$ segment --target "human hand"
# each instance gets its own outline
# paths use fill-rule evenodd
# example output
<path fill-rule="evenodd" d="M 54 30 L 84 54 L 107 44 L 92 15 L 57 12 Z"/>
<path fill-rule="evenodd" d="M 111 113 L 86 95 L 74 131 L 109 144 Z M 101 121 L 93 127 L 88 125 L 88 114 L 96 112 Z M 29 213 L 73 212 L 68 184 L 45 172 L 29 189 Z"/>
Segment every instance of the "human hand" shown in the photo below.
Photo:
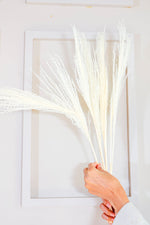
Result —
<path fill-rule="evenodd" d="M 110 224 L 112 224 L 115 218 L 115 213 L 111 205 L 107 200 L 103 200 L 103 203 L 100 204 L 100 208 L 103 212 L 103 214 L 101 215 L 104 220 L 105 220 Z"/>
<path fill-rule="evenodd" d="M 120 183 L 117 178 L 116 178 L 106 171 L 101 168 L 99 164 L 95 163 L 90 163 L 87 168 L 84 169 L 84 173 L 85 187 L 88 189 L 89 193 L 90 193 L 108 201 L 111 204 L 115 211 L 115 214 L 117 214 L 122 207 L 128 202 L 129 202 L 128 198 L 125 192 L 125 191 Z"/>

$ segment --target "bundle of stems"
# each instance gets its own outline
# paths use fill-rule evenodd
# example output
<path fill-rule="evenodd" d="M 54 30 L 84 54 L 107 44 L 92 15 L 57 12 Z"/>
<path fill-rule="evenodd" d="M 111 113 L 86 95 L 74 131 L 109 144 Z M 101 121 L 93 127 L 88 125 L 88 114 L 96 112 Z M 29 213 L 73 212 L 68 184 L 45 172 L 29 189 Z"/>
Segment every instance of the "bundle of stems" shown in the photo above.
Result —
<path fill-rule="evenodd" d="M 115 44 L 113 50 L 111 78 L 109 75 L 106 57 L 106 50 L 107 42 L 105 32 L 98 33 L 96 37 L 96 42 L 95 49 L 92 47 L 90 41 L 86 38 L 85 34 L 80 32 L 73 26 L 73 30 L 75 45 L 75 53 L 74 60 L 75 66 L 74 73 L 75 75 L 74 80 L 67 70 L 61 58 L 57 55 L 51 55 L 45 62 L 45 66 L 40 66 L 40 73 L 38 74 L 34 72 L 34 76 L 38 79 L 40 94 L 35 91 L 27 91 L 11 88 L 4 88 L 0 89 L 0 113 L 11 112 L 21 110 L 36 110 L 62 114 L 71 120 L 73 124 L 79 128 L 85 135 L 89 142 L 95 161 L 98 162 L 98 158 L 95 149 L 91 135 L 91 125 L 90 121 L 92 120 L 97 140 L 99 151 L 100 161 L 103 168 L 112 172 L 115 144 L 115 139 L 117 115 L 119 100 L 127 75 L 126 72 L 131 44 L 131 40 L 123 25 L 119 25 L 118 29 L 119 39 L 118 44 Z M 81 96 L 88 109 L 88 113 L 85 112 L 81 103 Z"/>

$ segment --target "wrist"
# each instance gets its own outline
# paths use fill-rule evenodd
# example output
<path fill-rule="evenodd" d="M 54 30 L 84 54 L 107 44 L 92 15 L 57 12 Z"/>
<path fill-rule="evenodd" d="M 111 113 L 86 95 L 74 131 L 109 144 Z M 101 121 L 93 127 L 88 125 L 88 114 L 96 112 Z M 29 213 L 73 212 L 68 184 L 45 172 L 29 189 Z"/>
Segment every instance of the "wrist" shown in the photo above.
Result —
<path fill-rule="evenodd" d="M 129 202 L 129 200 L 124 189 L 123 188 L 119 182 L 118 188 L 116 188 L 114 192 L 112 194 L 112 204 L 115 210 L 116 215 L 117 214 L 123 206 Z"/>

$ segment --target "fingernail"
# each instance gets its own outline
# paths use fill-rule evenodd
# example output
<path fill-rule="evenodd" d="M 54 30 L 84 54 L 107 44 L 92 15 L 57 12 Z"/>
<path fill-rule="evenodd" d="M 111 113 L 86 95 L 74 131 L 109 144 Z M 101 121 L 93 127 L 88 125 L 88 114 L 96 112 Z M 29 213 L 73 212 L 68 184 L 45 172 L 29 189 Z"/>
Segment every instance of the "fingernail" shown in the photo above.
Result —
<path fill-rule="evenodd" d="M 113 213 L 110 214 L 112 215 L 110 216 L 115 217 L 115 214 Z"/>
<path fill-rule="evenodd" d="M 107 202 L 106 205 L 109 209 L 111 208 L 111 204 Z"/>
<path fill-rule="evenodd" d="M 108 218 L 104 213 L 103 216 L 105 219 L 109 219 Z"/>

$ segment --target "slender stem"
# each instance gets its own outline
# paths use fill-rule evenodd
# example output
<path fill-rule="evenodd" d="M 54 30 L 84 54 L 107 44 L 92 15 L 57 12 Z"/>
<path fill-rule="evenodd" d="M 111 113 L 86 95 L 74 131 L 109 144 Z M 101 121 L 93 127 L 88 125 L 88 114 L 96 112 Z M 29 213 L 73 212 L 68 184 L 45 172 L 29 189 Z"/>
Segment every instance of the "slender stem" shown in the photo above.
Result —
<path fill-rule="evenodd" d="M 116 116 L 114 119 L 113 128 L 112 133 L 113 131 L 112 145 L 112 153 L 111 160 L 110 169 L 110 173 L 112 173 L 113 167 L 114 151 L 115 147 L 115 134 L 116 120 Z"/>
<path fill-rule="evenodd" d="M 98 142 L 99 147 L 100 155 L 102 162 L 102 166 L 105 170 L 104 156 L 103 158 L 102 146 L 101 141 L 100 131 L 98 131 L 98 129 L 96 125 L 96 122 L 93 116 L 91 117 L 93 117 L 93 121 L 95 128 Z"/>
<path fill-rule="evenodd" d="M 112 172 L 112 158 L 111 160 L 112 156 L 113 140 L 113 102 L 112 104 L 113 99 L 111 102 L 110 109 L 110 140 L 109 138 L 110 142 L 109 149 L 110 159 L 109 170 L 111 174 Z"/>
<path fill-rule="evenodd" d="M 105 164 L 106 170 L 108 170 L 108 166 L 107 157 L 107 137 L 106 139 L 107 135 L 107 120 L 105 120 L 106 124 L 105 125 L 105 133 L 104 144 L 105 158 Z"/>
<path fill-rule="evenodd" d="M 94 156 L 95 161 L 98 163 L 98 161 L 95 151 L 93 144 L 89 135 L 87 135 L 88 140 L 90 144 L 92 151 L 92 152 Z"/>
<path fill-rule="evenodd" d="M 86 124 L 82 122 L 82 120 L 80 116 L 78 115 L 75 116 L 79 119 L 80 123 L 81 121 L 83 131 L 87 138 L 91 147 L 94 158 L 97 163 L 98 161 L 95 151 L 93 144 L 91 140 L 91 136 L 90 135 Z"/>

